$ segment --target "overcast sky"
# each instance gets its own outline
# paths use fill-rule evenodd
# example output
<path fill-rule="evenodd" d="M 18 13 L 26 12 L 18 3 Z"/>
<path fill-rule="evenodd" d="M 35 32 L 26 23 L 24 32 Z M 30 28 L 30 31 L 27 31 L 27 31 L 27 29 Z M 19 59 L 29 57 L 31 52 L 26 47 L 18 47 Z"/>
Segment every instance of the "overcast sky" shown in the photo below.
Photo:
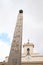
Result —
<path fill-rule="evenodd" d="M 16 23 L 18 12 L 20 9 L 23 9 L 24 13 L 23 11 L 23 44 L 27 42 L 28 40 L 28 39 L 33 43 L 35 48 L 34 47 L 34 52 L 39 52 L 37 53 L 43 54 L 43 0 L 0 0 L 0 61 L 4 60 L 5 57 L 9 55 L 10 48 L 13 37 L 13 34 L 15 29 Z"/>

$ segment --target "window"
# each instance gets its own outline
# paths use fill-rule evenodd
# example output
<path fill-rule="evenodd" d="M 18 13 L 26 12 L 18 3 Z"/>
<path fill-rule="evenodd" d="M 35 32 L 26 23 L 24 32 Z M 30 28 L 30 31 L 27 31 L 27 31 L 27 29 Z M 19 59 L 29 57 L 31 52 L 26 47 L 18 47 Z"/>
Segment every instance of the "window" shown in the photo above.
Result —
<path fill-rule="evenodd" d="M 27 49 L 27 55 L 30 55 L 29 51 L 31 50 L 28 48 Z"/>

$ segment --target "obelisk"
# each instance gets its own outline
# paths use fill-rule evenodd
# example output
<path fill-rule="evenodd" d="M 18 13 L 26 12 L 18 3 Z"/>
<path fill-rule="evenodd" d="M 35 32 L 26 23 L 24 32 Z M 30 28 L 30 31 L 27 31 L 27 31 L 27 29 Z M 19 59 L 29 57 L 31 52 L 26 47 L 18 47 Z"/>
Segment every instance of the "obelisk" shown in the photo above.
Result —
<path fill-rule="evenodd" d="M 17 21 L 14 33 L 13 39 L 10 52 L 8 60 L 8 65 L 21 65 L 21 55 L 22 43 L 22 34 L 23 22 L 23 10 L 19 10 L 18 17 L 17 16 Z"/>

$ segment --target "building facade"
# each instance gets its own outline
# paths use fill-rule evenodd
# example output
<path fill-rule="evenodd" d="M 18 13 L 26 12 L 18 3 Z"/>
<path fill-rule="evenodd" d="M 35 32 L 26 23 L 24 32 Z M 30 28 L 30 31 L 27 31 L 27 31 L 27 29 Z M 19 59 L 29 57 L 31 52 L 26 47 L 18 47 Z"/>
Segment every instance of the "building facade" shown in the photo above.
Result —
<path fill-rule="evenodd" d="M 21 58 L 21 65 L 43 65 L 43 55 L 38 54 L 40 53 L 35 53 L 33 52 L 34 48 L 34 44 L 29 42 L 28 42 L 24 44 L 23 47 L 23 52 Z M 8 57 L 6 57 L 4 62 L 0 62 L 0 65 L 7 65 L 8 59 Z"/>
<path fill-rule="evenodd" d="M 33 51 L 34 45 L 35 44 L 28 42 L 23 45 L 24 51 L 22 55 L 22 59 L 21 57 L 22 61 L 22 65 L 43 65 L 43 55 L 38 54 L 40 53 L 34 53 Z"/>

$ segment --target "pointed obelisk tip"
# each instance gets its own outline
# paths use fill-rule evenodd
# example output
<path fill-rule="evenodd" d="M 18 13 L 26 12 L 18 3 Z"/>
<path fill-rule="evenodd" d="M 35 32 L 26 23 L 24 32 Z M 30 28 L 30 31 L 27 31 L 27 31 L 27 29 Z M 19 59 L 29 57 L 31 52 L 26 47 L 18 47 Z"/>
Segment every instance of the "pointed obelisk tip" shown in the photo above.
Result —
<path fill-rule="evenodd" d="M 23 12 L 22 8 L 20 11 L 19 9 L 19 13 L 23 13 Z"/>

